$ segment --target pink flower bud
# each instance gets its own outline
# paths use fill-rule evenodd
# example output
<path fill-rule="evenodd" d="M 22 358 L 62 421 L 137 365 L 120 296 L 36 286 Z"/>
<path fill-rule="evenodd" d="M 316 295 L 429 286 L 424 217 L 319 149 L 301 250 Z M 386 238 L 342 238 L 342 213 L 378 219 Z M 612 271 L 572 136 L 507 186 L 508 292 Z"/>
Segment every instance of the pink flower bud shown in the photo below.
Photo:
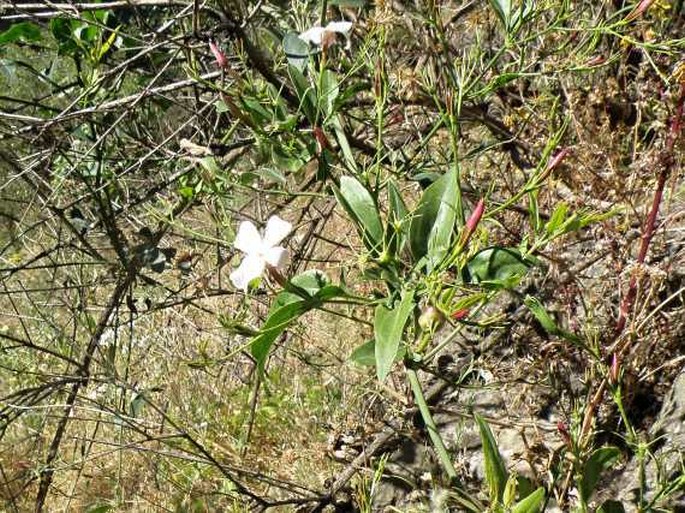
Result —
<path fill-rule="evenodd" d="M 471 215 L 466 223 L 466 229 L 470 234 L 474 231 L 478 224 L 481 218 L 484 211 L 484 200 L 482 197 L 478 202 Z"/>
<path fill-rule="evenodd" d="M 209 41 L 209 47 L 215 59 L 218 66 L 224 69 L 228 68 L 228 61 L 225 55 L 213 41 Z"/>
<path fill-rule="evenodd" d="M 561 162 L 567 156 L 569 152 L 568 148 L 564 148 L 556 154 L 549 162 L 546 171 L 548 172 L 556 168 Z"/>
<path fill-rule="evenodd" d="M 619 383 L 620 373 L 620 366 L 619 359 L 616 353 L 613 352 L 611 365 L 609 375 L 609 380 L 612 385 L 616 385 Z"/>
<path fill-rule="evenodd" d="M 476 205 L 470 216 L 466 222 L 463 233 L 461 239 L 461 243 L 462 247 L 466 245 L 479 223 L 484 212 L 485 205 L 482 197 Z"/>

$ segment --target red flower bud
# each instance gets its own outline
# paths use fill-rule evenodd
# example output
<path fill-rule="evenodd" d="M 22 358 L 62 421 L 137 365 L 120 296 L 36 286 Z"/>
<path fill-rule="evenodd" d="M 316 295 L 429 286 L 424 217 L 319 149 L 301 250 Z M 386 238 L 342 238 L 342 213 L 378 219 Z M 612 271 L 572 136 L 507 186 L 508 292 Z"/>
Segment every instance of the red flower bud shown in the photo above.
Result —
<path fill-rule="evenodd" d="M 470 311 L 468 308 L 464 308 L 457 310 L 451 314 L 451 318 L 454 320 L 459 321 L 465 319 L 468 315 Z"/>
<path fill-rule="evenodd" d="M 557 429 L 559 433 L 562 437 L 567 445 L 571 445 L 571 439 L 569 431 L 567 426 L 564 422 L 560 421 L 558 422 L 557 423 Z"/>

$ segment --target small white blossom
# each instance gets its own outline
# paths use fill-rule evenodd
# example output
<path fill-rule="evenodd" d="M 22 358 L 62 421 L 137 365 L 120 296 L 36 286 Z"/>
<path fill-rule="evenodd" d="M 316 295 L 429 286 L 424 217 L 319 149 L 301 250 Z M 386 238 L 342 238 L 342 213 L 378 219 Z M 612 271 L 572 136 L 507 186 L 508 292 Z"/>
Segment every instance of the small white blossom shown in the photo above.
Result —
<path fill-rule="evenodd" d="M 349 49 L 350 45 L 349 33 L 352 27 L 352 23 L 344 21 L 336 21 L 327 23 L 326 27 L 315 26 L 299 34 L 299 38 L 306 42 L 311 43 L 317 46 L 321 46 L 324 40 L 326 33 L 337 33 L 342 34 L 346 37 L 347 43 L 346 48 Z"/>
<path fill-rule="evenodd" d="M 245 253 L 245 257 L 237 269 L 230 274 L 230 280 L 236 288 L 247 291 L 249 283 L 256 278 L 260 277 L 267 268 L 282 271 L 288 262 L 288 253 L 286 249 L 278 244 L 292 231 L 292 225 L 276 216 L 272 216 L 267 223 L 263 236 L 259 232 L 253 223 L 246 221 L 241 222 L 234 243 L 235 248 Z"/>

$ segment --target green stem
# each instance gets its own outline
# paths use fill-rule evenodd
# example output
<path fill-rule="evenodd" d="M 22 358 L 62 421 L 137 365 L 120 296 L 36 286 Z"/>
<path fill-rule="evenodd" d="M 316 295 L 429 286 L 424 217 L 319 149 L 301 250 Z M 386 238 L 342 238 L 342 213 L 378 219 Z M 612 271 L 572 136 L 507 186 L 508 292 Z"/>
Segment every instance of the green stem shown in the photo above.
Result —
<path fill-rule="evenodd" d="M 447 474 L 451 481 L 457 481 L 457 473 L 453 465 L 443 440 L 439 433 L 427 404 L 420 384 L 416 370 L 407 367 L 406 371 L 415 400 L 423 419 L 429 435 L 439 459 Z"/>

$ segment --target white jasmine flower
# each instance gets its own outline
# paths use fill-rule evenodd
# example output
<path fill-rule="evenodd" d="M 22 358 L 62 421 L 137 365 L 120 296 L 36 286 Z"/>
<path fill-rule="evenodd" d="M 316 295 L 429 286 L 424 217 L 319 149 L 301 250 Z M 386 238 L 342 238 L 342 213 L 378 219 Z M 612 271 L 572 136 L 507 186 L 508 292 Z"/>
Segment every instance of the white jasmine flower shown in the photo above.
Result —
<path fill-rule="evenodd" d="M 327 33 L 332 34 L 338 33 L 344 35 L 347 41 L 346 48 L 350 48 L 350 42 L 349 33 L 352 27 L 352 23 L 344 21 L 336 21 L 327 23 L 326 27 L 316 26 L 313 27 L 300 34 L 299 33 L 299 38 L 306 42 L 311 43 L 317 46 L 321 46 L 325 40 Z"/>
<path fill-rule="evenodd" d="M 254 224 L 248 221 L 241 222 L 234 243 L 235 248 L 245 253 L 245 257 L 237 269 L 230 274 L 230 280 L 236 288 L 247 291 L 249 283 L 256 278 L 260 277 L 266 269 L 282 270 L 288 264 L 288 253 L 286 249 L 278 244 L 292 231 L 292 225 L 276 216 L 272 216 L 268 221 L 262 237 Z"/>

